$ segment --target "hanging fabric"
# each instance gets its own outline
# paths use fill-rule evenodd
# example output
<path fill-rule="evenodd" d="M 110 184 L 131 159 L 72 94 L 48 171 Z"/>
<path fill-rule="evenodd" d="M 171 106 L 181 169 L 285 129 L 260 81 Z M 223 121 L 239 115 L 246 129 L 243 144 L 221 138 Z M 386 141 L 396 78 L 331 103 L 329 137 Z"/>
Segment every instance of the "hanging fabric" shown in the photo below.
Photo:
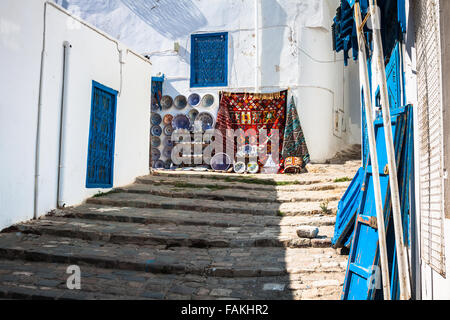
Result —
<path fill-rule="evenodd" d="M 284 135 L 282 153 L 282 158 L 285 159 L 285 171 L 301 171 L 310 162 L 310 157 L 308 149 L 299 118 L 293 96 L 287 112 L 286 125 Z"/>

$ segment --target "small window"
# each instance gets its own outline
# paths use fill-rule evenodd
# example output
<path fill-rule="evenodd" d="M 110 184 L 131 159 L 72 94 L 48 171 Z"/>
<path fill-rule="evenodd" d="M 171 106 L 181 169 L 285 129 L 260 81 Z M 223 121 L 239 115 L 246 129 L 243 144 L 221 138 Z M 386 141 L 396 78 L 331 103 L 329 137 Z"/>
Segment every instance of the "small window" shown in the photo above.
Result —
<path fill-rule="evenodd" d="M 215 33 L 213 34 L 197 34 L 191 36 L 191 87 L 213 87 L 228 86 L 228 56 L 227 52 L 228 44 L 228 33 Z"/>

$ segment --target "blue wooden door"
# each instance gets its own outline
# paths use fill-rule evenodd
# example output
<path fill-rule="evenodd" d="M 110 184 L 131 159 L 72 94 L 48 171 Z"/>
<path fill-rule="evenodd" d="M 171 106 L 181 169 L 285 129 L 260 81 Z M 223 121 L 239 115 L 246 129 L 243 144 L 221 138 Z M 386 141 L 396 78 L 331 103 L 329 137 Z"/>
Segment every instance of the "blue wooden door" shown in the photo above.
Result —
<path fill-rule="evenodd" d="M 86 188 L 111 188 L 113 184 L 114 158 L 115 132 L 116 106 L 117 92 L 98 83 L 93 80 L 92 90 L 91 113 L 88 150 L 87 172 L 86 183 Z"/>
<path fill-rule="evenodd" d="M 402 92 L 401 73 L 401 64 L 400 45 L 398 41 L 392 52 L 388 63 L 386 67 L 386 76 L 387 80 L 388 94 L 391 112 L 398 108 L 402 106 L 401 96 Z"/>
<path fill-rule="evenodd" d="M 369 160 L 362 187 L 363 193 L 361 201 L 361 206 L 356 221 L 345 281 L 344 285 L 342 298 L 345 300 L 366 300 L 374 299 L 376 294 L 381 292 L 373 285 L 372 278 L 377 271 L 378 261 L 378 235 L 373 185 L 373 173 L 371 164 Z M 384 130 L 382 119 L 376 119 L 375 124 L 376 145 L 379 164 L 382 201 L 384 210 L 386 226 L 388 226 L 389 203 L 387 203 L 389 186 L 389 176 L 385 169 L 387 163 L 387 159 Z M 404 134 L 405 118 L 404 108 L 396 111 L 391 117 L 394 140 L 394 144 L 396 151 L 396 159 L 400 158 L 400 147 L 402 144 Z"/>

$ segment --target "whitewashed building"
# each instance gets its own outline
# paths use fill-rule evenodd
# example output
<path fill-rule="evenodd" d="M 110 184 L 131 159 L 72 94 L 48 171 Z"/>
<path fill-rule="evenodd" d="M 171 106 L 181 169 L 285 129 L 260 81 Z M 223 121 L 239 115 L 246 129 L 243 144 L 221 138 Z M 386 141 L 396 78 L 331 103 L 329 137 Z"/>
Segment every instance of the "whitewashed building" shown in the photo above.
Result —
<path fill-rule="evenodd" d="M 132 51 L 110 36 L 76 17 L 53 3 L 42 0 L 1 0 L 0 5 L 0 54 L 2 71 L 0 75 L 0 174 L 0 230 L 14 223 L 38 217 L 59 206 L 76 205 L 98 192 L 133 182 L 135 177 L 149 173 L 149 134 L 151 67 L 148 60 Z"/>

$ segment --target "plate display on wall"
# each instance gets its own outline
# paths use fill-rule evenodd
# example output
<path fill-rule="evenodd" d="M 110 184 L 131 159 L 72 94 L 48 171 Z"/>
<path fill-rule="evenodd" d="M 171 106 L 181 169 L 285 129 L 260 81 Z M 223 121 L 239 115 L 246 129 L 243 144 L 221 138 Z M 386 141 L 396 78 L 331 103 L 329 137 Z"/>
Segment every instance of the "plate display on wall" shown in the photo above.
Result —
<path fill-rule="evenodd" d="M 174 148 L 166 146 L 163 150 L 162 154 L 165 158 L 170 159 L 171 159 L 171 157 L 172 149 Z"/>
<path fill-rule="evenodd" d="M 247 168 L 248 172 L 253 174 L 258 173 L 259 169 L 259 167 L 258 163 L 254 162 L 250 162 L 247 164 Z"/>
<path fill-rule="evenodd" d="M 213 105 L 215 100 L 214 96 L 210 94 L 205 94 L 207 95 L 204 95 L 201 101 L 202 108 L 203 107 L 208 108 L 212 106 Z"/>
<path fill-rule="evenodd" d="M 151 151 L 151 157 L 152 161 L 156 161 L 160 159 L 161 155 L 161 152 L 156 148 L 152 148 Z"/>
<path fill-rule="evenodd" d="M 197 116 L 198 116 L 199 112 L 197 109 L 191 109 L 188 114 L 188 117 L 190 121 L 191 125 L 193 125 Z"/>
<path fill-rule="evenodd" d="M 151 132 L 152 136 L 157 136 L 159 137 L 161 135 L 162 131 L 161 127 L 158 125 L 154 126 L 151 127 Z"/>
<path fill-rule="evenodd" d="M 160 124 L 162 120 L 161 116 L 157 113 L 152 113 L 151 116 L 151 124 L 154 125 L 158 125 Z"/>
<path fill-rule="evenodd" d="M 196 93 L 192 93 L 188 98 L 188 102 L 190 106 L 194 107 L 198 106 L 201 100 L 200 95 Z"/>
<path fill-rule="evenodd" d="M 178 114 L 180 115 L 175 116 L 172 121 L 172 127 L 175 129 L 173 130 L 185 129 L 189 129 L 190 127 L 190 122 L 187 116 L 182 114 Z"/>
<path fill-rule="evenodd" d="M 198 132 L 205 131 L 214 128 L 214 119 L 212 115 L 207 112 L 203 112 L 198 114 L 195 120 L 194 125 L 194 130 Z"/>
<path fill-rule="evenodd" d="M 161 145 L 161 139 L 157 136 L 153 136 L 151 139 L 151 143 L 152 147 L 157 148 Z"/>
<path fill-rule="evenodd" d="M 233 166 L 234 172 L 239 173 L 245 173 L 246 169 L 246 164 L 243 162 L 235 162 Z"/>
<path fill-rule="evenodd" d="M 183 95 L 179 95 L 175 98 L 174 103 L 174 105 L 176 109 L 180 110 L 184 109 L 187 105 L 187 100 L 185 96 Z"/>
<path fill-rule="evenodd" d="M 217 171 L 227 171 L 230 167 L 232 163 L 231 158 L 225 153 L 218 153 L 212 157 L 210 164 L 212 168 L 213 169 Z"/>
<path fill-rule="evenodd" d="M 172 125 L 168 124 L 170 125 L 167 125 L 165 126 L 163 131 L 166 136 L 171 136 L 174 130 L 173 129 Z"/>
<path fill-rule="evenodd" d="M 173 116 L 170 114 L 166 114 L 163 119 L 163 123 L 166 125 L 171 124 L 173 119 Z"/>
<path fill-rule="evenodd" d="M 173 101 L 172 97 L 166 95 L 162 97 L 160 103 L 163 110 L 166 110 L 171 108 L 172 107 Z"/>
<path fill-rule="evenodd" d="M 158 160 L 154 162 L 153 168 L 156 169 L 163 169 L 165 168 L 165 164 L 162 160 Z"/>

